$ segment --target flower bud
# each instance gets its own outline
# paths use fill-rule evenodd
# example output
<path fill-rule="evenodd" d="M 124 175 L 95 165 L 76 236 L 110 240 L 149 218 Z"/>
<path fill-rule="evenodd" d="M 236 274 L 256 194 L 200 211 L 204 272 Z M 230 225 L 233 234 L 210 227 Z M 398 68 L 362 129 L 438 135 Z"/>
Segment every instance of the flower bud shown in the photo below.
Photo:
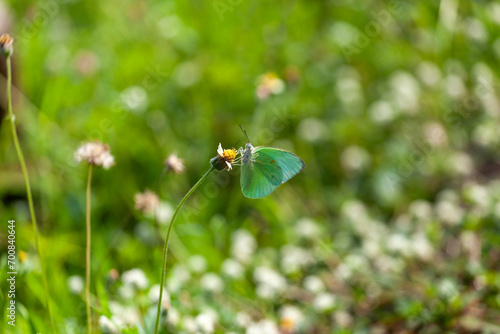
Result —
<path fill-rule="evenodd" d="M 0 53 L 1 53 L 6 57 L 8 58 L 9 57 L 13 54 L 13 38 L 8 34 L 2 34 L 4 35 L 0 36 Z"/>

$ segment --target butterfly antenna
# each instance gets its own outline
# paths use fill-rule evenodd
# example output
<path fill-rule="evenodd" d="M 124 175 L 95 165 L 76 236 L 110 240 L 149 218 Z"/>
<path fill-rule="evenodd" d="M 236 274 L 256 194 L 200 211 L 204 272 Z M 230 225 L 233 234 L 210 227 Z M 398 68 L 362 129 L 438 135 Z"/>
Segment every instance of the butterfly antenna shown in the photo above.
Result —
<path fill-rule="evenodd" d="M 239 125 L 240 128 L 244 134 L 246 138 L 248 143 L 250 143 L 250 141 L 245 130 L 243 129 L 241 125 Z"/>

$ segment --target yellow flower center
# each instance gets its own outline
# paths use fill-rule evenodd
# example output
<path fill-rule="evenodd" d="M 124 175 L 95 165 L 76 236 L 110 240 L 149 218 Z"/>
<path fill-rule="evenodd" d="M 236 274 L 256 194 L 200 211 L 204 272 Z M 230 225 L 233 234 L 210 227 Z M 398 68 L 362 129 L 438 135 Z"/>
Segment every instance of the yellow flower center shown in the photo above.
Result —
<path fill-rule="evenodd" d="M 280 324 L 282 328 L 288 331 L 290 331 L 294 329 L 295 327 L 295 323 L 292 319 L 286 318 L 282 318 Z"/>
<path fill-rule="evenodd" d="M 12 37 L 9 36 L 11 35 L 5 34 L 4 34 L 0 36 L 0 45 L 6 45 L 12 43 L 13 41 Z"/>
<path fill-rule="evenodd" d="M 236 156 L 237 152 L 235 149 L 228 149 L 223 151 L 222 156 L 226 162 L 232 163 L 234 160 Z"/>

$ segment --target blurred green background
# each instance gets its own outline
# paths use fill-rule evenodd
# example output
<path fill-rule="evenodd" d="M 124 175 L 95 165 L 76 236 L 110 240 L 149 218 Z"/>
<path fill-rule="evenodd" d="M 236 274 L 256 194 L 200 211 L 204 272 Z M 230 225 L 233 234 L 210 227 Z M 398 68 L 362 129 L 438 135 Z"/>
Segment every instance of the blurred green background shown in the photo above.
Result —
<path fill-rule="evenodd" d="M 496 1 L 287 1 L 53 0 L 27 1 L 11 0 L 1 6 L 12 22 L 9 31 L 14 38 L 14 112 L 32 183 L 55 319 L 60 333 L 85 333 L 85 307 L 82 288 L 85 265 L 85 189 L 88 166 L 74 162 L 74 152 L 83 141 L 98 140 L 109 145 L 117 163 L 109 170 L 95 169 L 92 192 L 92 292 L 95 297 L 94 321 L 103 333 L 151 333 L 154 320 L 166 222 L 180 199 L 206 170 L 220 142 L 224 148 L 244 146 L 245 140 L 238 126 L 244 126 L 253 144 L 279 147 L 296 153 L 307 163 L 304 171 L 263 200 L 249 200 L 240 193 L 239 168 L 212 176 L 189 200 L 176 223 L 168 265 L 169 310 L 163 333 L 500 333 L 500 204 L 499 117 L 500 3 Z M 6 315 L 6 220 L 16 219 L 19 263 L 16 328 L 7 325 L 5 315 L 0 322 L 7 333 L 47 333 L 48 327 L 38 261 L 22 177 L 7 120 L 0 129 L 1 306 Z M 184 173 L 167 172 L 161 182 L 161 205 L 156 219 L 135 209 L 134 195 L 147 189 L 157 192 L 164 161 L 173 152 L 184 160 Z M 0 76 L 1 102 L 5 106 L 5 76 Z"/>

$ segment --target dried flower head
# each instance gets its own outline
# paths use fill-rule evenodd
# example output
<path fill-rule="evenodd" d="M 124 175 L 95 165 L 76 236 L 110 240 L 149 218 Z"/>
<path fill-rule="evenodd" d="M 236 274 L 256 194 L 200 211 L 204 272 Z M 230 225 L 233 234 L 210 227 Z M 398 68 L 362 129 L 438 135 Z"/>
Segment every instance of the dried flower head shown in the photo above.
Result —
<path fill-rule="evenodd" d="M 221 145 L 220 142 L 217 151 L 218 155 L 210 160 L 211 165 L 218 171 L 221 171 L 225 169 L 230 170 L 232 169 L 232 163 L 233 163 L 235 159 L 237 154 L 237 150 L 233 148 L 234 149 L 231 149 L 223 150 Z"/>
<path fill-rule="evenodd" d="M 178 174 L 180 174 L 184 171 L 185 167 L 183 163 L 183 160 L 178 157 L 176 153 L 172 153 L 174 154 L 169 155 L 167 159 L 165 161 L 165 165 L 168 170 L 171 170 Z"/>
<path fill-rule="evenodd" d="M 6 57 L 10 57 L 13 53 L 13 38 L 8 34 L 4 34 L 0 36 L 0 52 Z"/>
<path fill-rule="evenodd" d="M 97 166 L 101 166 L 105 169 L 108 169 L 115 164 L 114 158 L 110 152 L 109 145 L 105 144 L 96 141 L 94 142 L 90 142 L 84 143 L 76 150 L 75 155 L 75 160 L 78 162 L 85 161 L 89 164 Z"/>
<path fill-rule="evenodd" d="M 147 190 L 143 193 L 136 193 L 134 196 L 135 208 L 145 214 L 152 214 L 159 206 L 160 202 L 158 196 L 154 193 L 149 190 Z"/>

